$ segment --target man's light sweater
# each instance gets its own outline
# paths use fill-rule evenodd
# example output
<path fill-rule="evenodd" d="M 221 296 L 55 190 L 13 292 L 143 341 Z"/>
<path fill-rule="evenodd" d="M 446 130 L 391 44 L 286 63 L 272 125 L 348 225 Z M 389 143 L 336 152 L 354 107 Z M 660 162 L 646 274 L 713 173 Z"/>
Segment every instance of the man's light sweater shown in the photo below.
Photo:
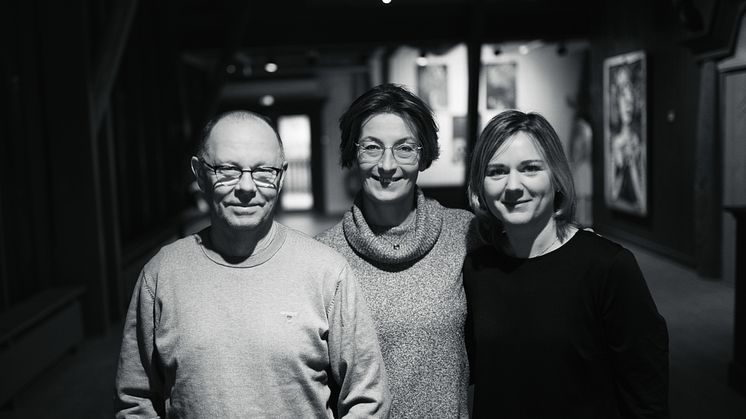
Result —
<path fill-rule="evenodd" d="M 163 248 L 143 269 L 134 292 L 126 320 L 116 381 L 119 417 L 227 418 L 232 417 L 311 418 L 331 417 L 330 386 L 338 382 L 340 416 L 361 417 L 385 417 L 390 398 L 374 326 L 346 261 L 334 251 L 295 231 L 275 223 L 273 239 L 267 247 L 238 263 L 228 263 L 208 246 L 209 230 L 179 240 Z"/>
<path fill-rule="evenodd" d="M 315 238 L 340 252 L 352 265 L 376 324 L 393 399 L 391 410 L 391 418 L 467 418 L 468 363 L 464 341 L 464 324 L 466 316 L 466 304 L 461 277 L 462 264 L 467 251 L 478 244 L 472 224 L 473 216 L 469 211 L 443 208 L 437 201 L 426 199 L 419 189 L 416 196 L 416 221 L 408 225 L 395 227 L 384 232 L 374 233 L 362 214 L 360 196 L 340 223 Z"/>

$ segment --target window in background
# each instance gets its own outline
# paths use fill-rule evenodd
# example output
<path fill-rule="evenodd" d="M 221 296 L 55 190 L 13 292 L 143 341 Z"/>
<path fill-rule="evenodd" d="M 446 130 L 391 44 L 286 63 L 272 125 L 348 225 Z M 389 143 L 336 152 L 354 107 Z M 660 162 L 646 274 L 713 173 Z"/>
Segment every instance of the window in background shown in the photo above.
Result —
<path fill-rule="evenodd" d="M 284 145 L 288 168 L 284 176 L 284 183 L 281 198 L 281 209 L 286 210 L 310 210 L 313 206 L 313 201 L 311 175 L 311 129 L 310 120 L 307 115 L 288 115 L 277 117 L 278 130 Z"/>

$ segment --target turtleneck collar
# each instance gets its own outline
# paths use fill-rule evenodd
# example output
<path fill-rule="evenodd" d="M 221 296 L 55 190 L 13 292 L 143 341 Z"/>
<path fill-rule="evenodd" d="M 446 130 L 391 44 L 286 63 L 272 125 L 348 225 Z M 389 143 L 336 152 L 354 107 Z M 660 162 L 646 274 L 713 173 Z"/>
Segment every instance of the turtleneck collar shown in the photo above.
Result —
<path fill-rule="evenodd" d="M 376 234 L 366 220 L 362 211 L 362 192 L 358 194 L 350 211 L 346 212 L 343 218 L 343 231 L 348 242 L 355 251 L 376 262 L 386 264 L 395 264 L 411 262 L 422 257 L 428 253 L 436 243 L 442 229 L 442 207 L 437 201 L 426 199 L 422 191 L 417 187 L 415 197 L 415 220 L 404 225 L 395 226 Z"/>

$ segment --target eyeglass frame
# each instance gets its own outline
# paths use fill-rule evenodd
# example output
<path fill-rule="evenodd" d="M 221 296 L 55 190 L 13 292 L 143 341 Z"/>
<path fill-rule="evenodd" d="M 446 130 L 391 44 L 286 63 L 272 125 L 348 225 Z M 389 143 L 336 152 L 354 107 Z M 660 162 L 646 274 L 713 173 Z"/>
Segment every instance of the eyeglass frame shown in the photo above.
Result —
<path fill-rule="evenodd" d="M 211 170 L 218 177 L 218 170 L 225 168 L 240 171 L 240 175 L 234 180 L 227 182 L 222 182 L 228 186 L 234 186 L 241 182 L 243 174 L 248 172 L 252 180 L 257 187 L 268 188 L 278 188 L 277 180 L 280 179 L 286 169 L 279 168 L 272 166 L 262 166 L 252 169 L 246 169 L 233 165 L 212 165 L 206 162 L 203 157 L 198 157 L 198 161 L 203 165 Z M 275 172 L 276 179 L 271 183 L 259 182 L 254 178 L 253 173 L 258 169 L 270 169 Z"/>
<path fill-rule="evenodd" d="M 366 162 L 371 163 L 376 163 L 380 162 L 383 158 L 387 149 L 391 149 L 392 155 L 395 161 L 400 164 L 414 164 L 420 156 L 420 152 L 423 147 L 420 145 L 413 145 L 405 142 L 392 145 L 393 146 L 384 146 L 381 142 L 377 141 L 370 141 L 370 143 L 373 143 L 382 147 L 383 149 L 379 158 L 375 160 L 370 160 Z M 415 159 L 411 162 L 400 162 L 395 153 L 394 148 L 405 145 L 412 147 L 416 150 L 415 155 Z M 362 144 L 358 142 L 354 143 L 358 148 L 358 154 L 366 152 L 365 151 Z"/>

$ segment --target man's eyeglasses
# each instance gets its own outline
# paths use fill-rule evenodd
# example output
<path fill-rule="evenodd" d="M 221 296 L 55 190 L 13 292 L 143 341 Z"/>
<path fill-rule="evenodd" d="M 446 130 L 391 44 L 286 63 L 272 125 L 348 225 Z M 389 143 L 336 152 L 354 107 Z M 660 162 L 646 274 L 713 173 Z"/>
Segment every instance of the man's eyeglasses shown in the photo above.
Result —
<path fill-rule="evenodd" d="M 203 158 L 199 158 L 200 163 L 212 171 L 216 176 L 218 183 L 227 186 L 232 186 L 239 183 L 243 173 L 248 172 L 257 187 L 270 188 L 277 188 L 276 181 L 284 170 L 279 168 L 266 166 L 249 169 L 243 169 L 237 166 L 225 165 L 218 165 L 214 166 L 207 163 Z"/>
<path fill-rule="evenodd" d="M 376 141 L 364 141 L 360 143 L 355 143 L 358 147 L 358 153 L 360 161 L 366 163 L 370 163 L 379 162 L 385 152 L 386 149 L 391 149 L 395 160 L 401 164 L 412 164 L 416 162 L 422 147 L 407 143 L 402 143 L 387 147 Z"/>

